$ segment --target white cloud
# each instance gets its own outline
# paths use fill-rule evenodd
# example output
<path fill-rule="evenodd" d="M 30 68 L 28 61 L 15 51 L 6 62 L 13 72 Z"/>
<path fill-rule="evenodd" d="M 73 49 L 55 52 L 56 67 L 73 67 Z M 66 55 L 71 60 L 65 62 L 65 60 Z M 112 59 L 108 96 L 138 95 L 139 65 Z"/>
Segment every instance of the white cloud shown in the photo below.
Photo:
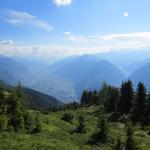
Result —
<path fill-rule="evenodd" d="M 49 24 L 48 23 L 37 18 L 37 17 L 26 12 L 21 12 L 12 10 L 8 10 L 5 14 L 5 21 L 10 24 L 15 25 L 21 25 L 23 26 L 28 25 L 28 26 L 40 28 L 48 31 L 52 31 L 53 29 L 53 27 Z"/>
<path fill-rule="evenodd" d="M 72 0 L 53 0 L 54 3 L 58 6 L 63 6 L 70 5 L 72 2 Z"/>
<path fill-rule="evenodd" d="M 2 40 L 1 42 L 0 40 L 0 45 L 13 45 L 14 43 L 14 41 L 12 40 Z"/>
<path fill-rule="evenodd" d="M 83 43 L 88 42 L 88 38 L 82 36 L 76 35 L 74 35 L 70 32 L 64 32 L 65 39 L 68 40 L 76 42 L 80 42 Z"/>
<path fill-rule="evenodd" d="M 123 16 L 126 17 L 128 17 L 129 13 L 128 12 L 124 12 Z"/>
<path fill-rule="evenodd" d="M 100 43 L 98 44 L 104 43 L 111 44 L 112 42 L 119 43 L 131 43 L 129 42 L 143 43 L 144 41 L 145 45 L 145 46 L 150 44 L 150 32 L 134 32 L 130 33 L 116 34 L 115 33 L 104 35 L 92 35 L 88 36 L 74 35 L 73 34 L 69 32 L 65 32 L 64 35 L 66 40 L 68 40 L 74 42 L 81 42 L 83 41 L 89 43 Z"/>

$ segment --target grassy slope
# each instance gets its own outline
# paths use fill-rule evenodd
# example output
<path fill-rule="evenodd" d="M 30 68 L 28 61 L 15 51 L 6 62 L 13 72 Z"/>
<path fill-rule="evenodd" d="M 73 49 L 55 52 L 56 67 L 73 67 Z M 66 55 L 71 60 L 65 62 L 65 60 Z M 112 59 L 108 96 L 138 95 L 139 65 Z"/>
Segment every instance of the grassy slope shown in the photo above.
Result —
<path fill-rule="evenodd" d="M 60 119 L 64 112 L 61 112 L 53 113 L 49 115 L 41 115 L 41 117 L 43 124 L 43 131 L 40 133 L 36 135 L 31 135 L 23 133 L 17 133 L 19 134 L 11 133 L 1 133 L 0 136 L 0 149 L 5 150 L 59 150 L 111 150 L 111 146 L 110 144 L 94 145 L 89 145 L 87 142 L 89 139 L 93 131 L 94 132 L 95 131 L 97 119 L 98 118 L 94 117 L 93 112 L 97 109 L 95 106 L 91 106 L 93 107 L 82 109 L 80 109 L 72 112 L 76 116 L 72 124 L 68 123 Z M 150 136 L 147 135 L 146 132 L 136 128 L 135 135 L 136 139 L 139 144 L 140 148 L 140 150 L 149 150 L 150 140 Z M 80 113 L 84 114 L 86 119 L 87 127 L 87 134 L 83 134 L 71 133 L 75 128 L 77 123 L 77 117 Z M 124 142 L 125 139 L 125 131 L 124 124 L 118 123 L 111 123 L 110 126 L 111 135 L 110 136 L 115 139 L 119 134 Z"/>

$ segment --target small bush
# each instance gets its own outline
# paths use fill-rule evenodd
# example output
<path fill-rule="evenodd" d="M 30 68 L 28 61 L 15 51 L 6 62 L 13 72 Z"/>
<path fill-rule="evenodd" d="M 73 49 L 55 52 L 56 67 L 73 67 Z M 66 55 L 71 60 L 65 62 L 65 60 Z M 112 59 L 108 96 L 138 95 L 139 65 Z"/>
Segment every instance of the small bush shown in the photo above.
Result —
<path fill-rule="evenodd" d="M 83 116 L 79 116 L 78 119 L 78 125 L 76 129 L 76 132 L 79 133 L 86 133 L 85 124 L 85 120 Z"/>
<path fill-rule="evenodd" d="M 41 119 L 38 113 L 35 119 L 35 127 L 32 132 L 33 134 L 40 133 L 42 130 L 42 124 Z"/>
<path fill-rule="evenodd" d="M 1 115 L 0 118 L 0 131 L 3 131 L 7 129 L 8 123 L 8 117 L 5 115 Z"/>
<path fill-rule="evenodd" d="M 65 121 L 70 123 L 73 119 L 75 117 L 70 113 L 64 113 L 61 119 Z"/>

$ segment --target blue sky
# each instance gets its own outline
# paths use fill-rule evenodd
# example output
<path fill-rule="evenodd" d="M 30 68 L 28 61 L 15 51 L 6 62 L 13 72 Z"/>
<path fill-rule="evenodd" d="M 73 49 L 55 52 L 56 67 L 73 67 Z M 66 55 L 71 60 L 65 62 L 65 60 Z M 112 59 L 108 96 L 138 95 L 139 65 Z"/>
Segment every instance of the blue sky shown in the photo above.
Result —
<path fill-rule="evenodd" d="M 0 0 L 0 53 L 10 55 L 27 55 L 48 56 L 65 55 L 67 56 L 76 54 L 91 53 L 97 53 L 105 51 L 132 49 L 141 49 L 150 47 L 150 8 L 149 10 L 150 0 L 10 0 Z"/>

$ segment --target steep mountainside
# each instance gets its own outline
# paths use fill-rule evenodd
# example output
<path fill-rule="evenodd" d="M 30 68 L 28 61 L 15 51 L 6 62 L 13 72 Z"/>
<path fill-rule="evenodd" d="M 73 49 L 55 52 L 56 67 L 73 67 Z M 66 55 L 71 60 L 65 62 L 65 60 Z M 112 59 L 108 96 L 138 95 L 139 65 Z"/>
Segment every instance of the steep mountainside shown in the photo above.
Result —
<path fill-rule="evenodd" d="M 26 102 L 30 108 L 38 108 L 40 109 L 47 108 L 47 109 L 54 106 L 62 106 L 63 104 L 62 102 L 53 97 L 42 93 L 29 88 L 23 87 L 22 89 L 25 95 Z M 0 80 L 0 88 L 2 88 L 4 90 L 9 91 L 14 89 L 14 87 L 9 85 L 4 82 Z"/>
<path fill-rule="evenodd" d="M 28 74 L 28 70 L 20 63 L 8 57 L 7 57 L 0 55 L 0 80 L 2 80 L 9 84 L 13 85 L 20 81 Z"/>
<path fill-rule="evenodd" d="M 144 84 L 150 89 L 150 79 L 149 81 L 150 77 L 150 62 L 146 64 L 132 73 L 128 78 L 132 80 L 134 84 L 136 84 L 140 81 L 145 83 Z"/>
<path fill-rule="evenodd" d="M 78 97 L 80 97 L 81 93 L 84 89 L 98 89 L 101 85 L 105 81 L 111 84 L 115 84 L 116 85 L 120 83 L 124 78 L 124 76 L 122 72 L 115 66 L 108 62 L 109 61 L 102 60 L 94 56 L 88 55 L 84 55 L 78 57 L 72 58 L 58 62 L 54 64 L 49 67 L 49 73 L 50 73 L 64 79 L 69 82 L 71 83 L 75 90 Z"/>
<path fill-rule="evenodd" d="M 23 90 L 26 96 L 26 99 L 29 106 L 33 108 L 35 107 L 36 108 L 49 108 L 55 106 L 62 106 L 63 104 L 62 102 L 53 97 L 42 93 L 28 88 L 24 88 Z"/>

